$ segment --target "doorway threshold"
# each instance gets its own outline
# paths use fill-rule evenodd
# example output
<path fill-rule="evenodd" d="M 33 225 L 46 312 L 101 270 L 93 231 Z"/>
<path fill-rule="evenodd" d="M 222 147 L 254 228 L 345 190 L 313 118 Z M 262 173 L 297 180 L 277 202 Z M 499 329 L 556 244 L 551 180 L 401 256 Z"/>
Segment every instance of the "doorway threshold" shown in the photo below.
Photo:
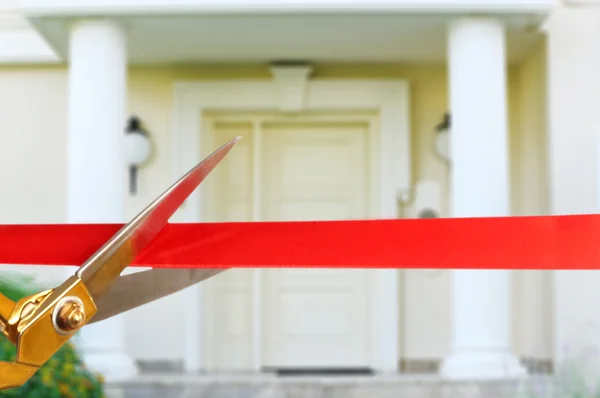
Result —
<path fill-rule="evenodd" d="M 276 368 L 264 368 L 263 372 L 268 373 L 283 377 L 322 376 L 372 376 L 376 374 L 373 369 L 366 367 L 280 367 Z"/>

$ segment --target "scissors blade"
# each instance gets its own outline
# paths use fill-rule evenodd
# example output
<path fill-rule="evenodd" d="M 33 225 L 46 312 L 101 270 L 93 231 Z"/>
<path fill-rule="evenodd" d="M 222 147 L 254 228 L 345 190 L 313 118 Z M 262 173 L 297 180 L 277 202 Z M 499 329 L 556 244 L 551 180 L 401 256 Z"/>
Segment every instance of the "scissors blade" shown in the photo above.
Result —
<path fill-rule="evenodd" d="M 190 286 L 210 278 L 226 270 L 224 269 L 154 269 L 122 276 L 110 287 L 106 294 L 96 302 L 98 311 L 89 323 L 98 322 L 117 315 L 179 291 Z"/>
<path fill-rule="evenodd" d="M 76 274 L 85 284 L 92 298 L 97 301 L 120 276 L 121 272 L 136 258 L 165 226 L 170 218 L 186 199 L 239 141 L 241 137 L 237 137 L 215 151 L 191 170 L 156 199 L 130 222 L 124 226 L 77 270 Z"/>

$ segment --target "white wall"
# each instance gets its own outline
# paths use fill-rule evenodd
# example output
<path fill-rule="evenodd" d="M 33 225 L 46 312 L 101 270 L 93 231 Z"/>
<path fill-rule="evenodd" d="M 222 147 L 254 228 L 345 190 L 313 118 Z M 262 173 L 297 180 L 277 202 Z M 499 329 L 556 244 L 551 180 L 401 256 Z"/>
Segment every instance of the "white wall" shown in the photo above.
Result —
<path fill-rule="evenodd" d="M 599 209 L 597 165 L 598 157 L 596 146 L 600 124 L 600 7 L 566 8 L 563 2 L 558 2 L 557 10 L 547 24 L 548 36 L 548 88 L 550 96 L 548 115 L 550 190 L 550 211 L 554 214 L 597 213 Z M 560 357 L 582 349 L 589 352 L 593 349 L 600 349 L 600 271 L 563 271 L 556 273 L 554 280 L 556 300 L 555 335 L 555 354 Z"/>
<path fill-rule="evenodd" d="M 511 69 L 509 82 L 510 114 L 510 146 L 511 166 L 512 214 L 516 216 L 533 215 L 543 215 L 548 213 L 547 133 L 546 109 L 547 105 L 546 74 L 547 42 L 542 37 L 537 44 L 522 61 Z M 552 331 L 553 313 L 552 271 L 513 271 L 513 339 L 515 351 L 522 356 L 540 359 L 548 359 L 552 357 L 554 336 Z"/>
<path fill-rule="evenodd" d="M 61 223 L 65 221 L 65 147 L 66 105 L 65 75 L 63 70 L 50 68 L 42 70 L 26 68 L 11 68 L 3 70 L 0 74 L 0 210 L 0 223 Z M 64 268 L 29 267 L 18 267 L 18 270 L 35 276 L 43 287 L 50 286 L 63 278 L 66 272 Z M 12 268 L 4 266 L 1 271 Z"/>

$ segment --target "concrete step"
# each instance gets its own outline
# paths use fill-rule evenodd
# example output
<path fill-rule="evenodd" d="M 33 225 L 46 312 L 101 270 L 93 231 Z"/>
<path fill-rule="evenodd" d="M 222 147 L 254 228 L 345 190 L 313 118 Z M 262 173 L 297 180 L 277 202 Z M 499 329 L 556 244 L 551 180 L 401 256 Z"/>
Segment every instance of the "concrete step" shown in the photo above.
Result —
<path fill-rule="evenodd" d="M 379 375 L 368 377 L 349 376 L 345 377 L 282 377 L 263 375 L 157 375 L 144 375 L 132 380 L 108 384 L 108 398 L 161 398 L 165 397 L 180 398 L 589 398 L 585 395 L 571 396 L 560 393 L 555 381 L 548 376 L 533 377 L 519 381 L 481 381 L 455 382 L 442 380 L 436 376 Z"/>

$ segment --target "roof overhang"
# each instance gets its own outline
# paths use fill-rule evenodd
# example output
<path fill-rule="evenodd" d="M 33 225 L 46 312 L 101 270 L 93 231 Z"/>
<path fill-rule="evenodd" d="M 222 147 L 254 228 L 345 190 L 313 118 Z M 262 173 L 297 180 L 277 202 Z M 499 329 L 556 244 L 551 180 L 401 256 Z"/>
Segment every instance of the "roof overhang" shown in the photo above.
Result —
<path fill-rule="evenodd" d="M 263 62 L 273 60 L 304 60 L 314 62 L 445 62 L 446 26 L 453 18 L 470 15 L 494 15 L 504 20 L 507 27 L 509 59 L 513 61 L 520 58 L 537 38 L 537 29 L 553 9 L 553 0 L 416 0 L 359 1 L 309 0 L 297 1 L 267 0 L 259 1 L 225 0 L 22 0 L 23 11 L 29 20 L 60 59 L 68 60 L 68 26 L 71 21 L 84 18 L 109 18 L 118 20 L 127 25 L 129 62 L 133 64 L 195 62 Z"/>

